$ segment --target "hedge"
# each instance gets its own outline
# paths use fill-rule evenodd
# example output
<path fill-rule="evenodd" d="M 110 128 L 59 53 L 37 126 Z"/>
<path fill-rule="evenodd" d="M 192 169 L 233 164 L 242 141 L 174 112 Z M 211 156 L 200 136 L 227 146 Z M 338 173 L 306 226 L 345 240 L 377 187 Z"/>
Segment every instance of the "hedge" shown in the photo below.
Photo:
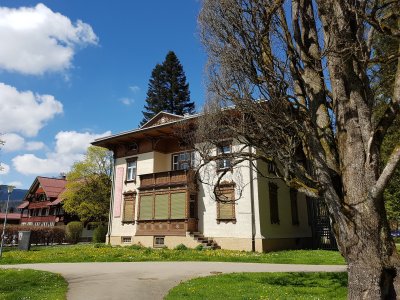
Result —
<path fill-rule="evenodd" d="M 13 239 L 16 245 L 18 242 L 18 231 L 31 231 L 31 244 L 42 244 L 46 245 L 59 243 L 58 244 L 65 242 L 65 229 L 61 227 L 53 227 L 35 226 L 7 225 L 5 232 L 5 237 L 4 244 L 12 244 Z M 0 236 L 4 227 L 0 224 Z"/>

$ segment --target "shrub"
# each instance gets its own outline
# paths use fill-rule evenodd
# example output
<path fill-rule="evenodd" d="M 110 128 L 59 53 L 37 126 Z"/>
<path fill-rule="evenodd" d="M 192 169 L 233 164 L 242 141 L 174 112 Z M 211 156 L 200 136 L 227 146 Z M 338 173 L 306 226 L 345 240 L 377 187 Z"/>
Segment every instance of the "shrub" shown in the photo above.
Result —
<path fill-rule="evenodd" d="M 195 250 L 202 251 L 204 248 L 205 247 L 201 244 L 200 244 L 196 246 L 195 249 Z"/>
<path fill-rule="evenodd" d="M 134 244 L 129 246 L 126 248 L 133 250 L 140 250 L 145 248 L 141 245 L 139 244 L 138 244 Z"/>
<path fill-rule="evenodd" d="M 173 249 L 176 250 L 188 250 L 187 246 L 184 245 L 184 244 L 180 244 L 178 245 Z"/>
<path fill-rule="evenodd" d="M 94 229 L 93 236 L 93 242 L 96 243 L 105 243 L 106 239 L 106 235 L 108 230 L 106 226 L 104 225 L 100 225 Z"/>
<path fill-rule="evenodd" d="M 73 221 L 73 222 L 68 223 L 66 227 L 66 235 L 67 239 L 70 243 L 74 244 L 78 243 L 83 230 L 83 226 L 82 222 L 77 221 Z"/>

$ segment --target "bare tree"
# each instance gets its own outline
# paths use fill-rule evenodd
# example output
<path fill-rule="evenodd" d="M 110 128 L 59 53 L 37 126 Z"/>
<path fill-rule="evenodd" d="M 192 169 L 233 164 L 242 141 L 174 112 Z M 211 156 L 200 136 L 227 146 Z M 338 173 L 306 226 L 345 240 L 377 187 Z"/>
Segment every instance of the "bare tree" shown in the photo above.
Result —
<path fill-rule="evenodd" d="M 201 35 L 209 56 L 209 100 L 212 104 L 199 128 L 203 127 L 201 140 L 214 144 L 227 133 L 240 139 L 244 146 L 240 154 L 230 154 L 237 159 L 276 161 L 284 168 L 278 175 L 290 186 L 298 189 L 310 196 L 324 198 L 330 214 L 333 229 L 341 253 L 346 259 L 349 269 L 349 299 L 384 299 L 400 297 L 400 265 L 395 245 L 390 235 L 382 194 L 400 160 L 400 143 L 394 150 L 384 168 L 380 169 L 380 146 L 388 128 L 400 111 L 400 69 L 399 50 L 383 58 L 371 46 L 375 32 L 400 39 L 400 1 L 284 0 L 204 0 L 199 19 Z M 368 68 L 374 61 L 396 59 L 398 64 L 392 98 L 385 113 L 376 123 L 371 116 L 376 96 L 372 92 Z M 207 159 L 208 152 L 203 148 L 203 158 Z"/>

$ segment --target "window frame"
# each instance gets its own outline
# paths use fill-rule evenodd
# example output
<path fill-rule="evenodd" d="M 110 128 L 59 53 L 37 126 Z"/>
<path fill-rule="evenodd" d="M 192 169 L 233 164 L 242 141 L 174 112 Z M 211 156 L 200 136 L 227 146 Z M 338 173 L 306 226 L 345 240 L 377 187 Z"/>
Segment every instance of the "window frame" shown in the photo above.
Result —
<path fill-rule="evenodd" d="M 137 172 L 137 157 L 133 157 L 135 158 L 130 158 L 126 159 L 126 178 L 125 183 L 130 182 L 136 182 Z M 134 168 L 129 166 L 132 163 L 134 163 Z M 134 173 L 130 171 L 133 170 L 134 170 Z M 132 175 L 132 177 L 129 176 Z"/>
<path fill-rule="evenodd" d="M 123 206 L 122 223 L 127 224 L 132 223 L 130 224 L 134 224 L 136 220 L 136 198 L 137 192 L 135 191 L 129 191 L 124 193 L 123 194 L 124 199 Z M 127 208 L 127 202 L 133 202 L 132 220 L 127 220 L 126 210 Z"/>
<path fill-rule="evenodd" d="M 173 153 L 171 157 L 171 169 L 172 171 L 185 170 L 189 170 L 193 168 L 194 168 L 195 158 L 195 151 L 193 150 L 189 150 L 191 151 L 185 151 L 181 152 Z M 188 155 L 188 159 L 185 159 L 181 161 L 180 158 L 181 155 Z M 188 168 L 181 168 L 179 167 L 183 164 L 186 163 L 188 166 Z M 177 159 L 176 163 L 175 161 L 175 156 Z"/>
<path fill-rule="evenodd" d="M 156 248 L 162 248 L 166 247 L 165 242 L 165 236 L 154 236 L 153 241 L 153 247 Z M 162 242 L 163 243 L 159 243 L 156 241 L 161 240 Z"/>
<path fill-rule="evenodd" d="M 277 184 L 272 182 L 268 182 L 269 196 L 270 219 L 271 224 L 273 224 L 280 225 L 279 212 L 278 190 L 278 186 Z"/>
<path fill-rule="evenodd" d="M 222 222 L 226 223 L 231 222 L 236 225 L 236 211 L 235 190 L 235 183 L 229 182 L 231 183 L 221 183 L 219 186 L 219 195 L 215 195 L 219 198 L 220 195 L 230 194 L 231 198 L 229 201 L 224 201 L 216 199 L 217 205 L 217 224 L 221 224 L 219 223 Z M 232 217 L 228 218 L 221 218 L 221 204 L 228 205 L 232 206 L 231 207 L 232 213 Z"/>
<path fill-rule="evenodd" d="M 232 158 L 226 158 L 228 157 L 222 158 L 217 158 L 221 155 L 230 154 L 232 154 L 232 141 L 224 141 L 226 142 L 222 142 L 217 145 L 216 154 L 217 154 L 216 167 L 217 171 L 220 172 L 227 170 L 232 170 Z M 228 146 L 229 152 L 225 152 L 223 149 Z M 223 166 L 221 166 L 221 161 L 223 164 Z"/>
<path fill-rule="evenodd" d="M 298 192 L 296 189 L 292 188 L 290 188 L 290 193 L 291 211 L 292 221 L 292 225 L 297 226 L 299 226 L 300 222 L 299 221 L 298 200 Z"/>

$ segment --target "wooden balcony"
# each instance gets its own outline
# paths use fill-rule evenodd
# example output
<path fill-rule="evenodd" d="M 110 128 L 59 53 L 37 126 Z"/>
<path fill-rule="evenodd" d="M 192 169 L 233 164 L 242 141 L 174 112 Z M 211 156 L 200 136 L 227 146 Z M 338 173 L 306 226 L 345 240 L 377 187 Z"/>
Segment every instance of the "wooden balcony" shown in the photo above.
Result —
<path fill-rule="evenodd" d="M 165 189 L 177 187 L 185 187 L 189 190 L 195 191 L 197 189 L 197 185 L 196 178 L 194 170 L 174 170 L 176 171 L 171 171 L 139 175 L 140 181 L 139 190 L 148 190 Z"/>

